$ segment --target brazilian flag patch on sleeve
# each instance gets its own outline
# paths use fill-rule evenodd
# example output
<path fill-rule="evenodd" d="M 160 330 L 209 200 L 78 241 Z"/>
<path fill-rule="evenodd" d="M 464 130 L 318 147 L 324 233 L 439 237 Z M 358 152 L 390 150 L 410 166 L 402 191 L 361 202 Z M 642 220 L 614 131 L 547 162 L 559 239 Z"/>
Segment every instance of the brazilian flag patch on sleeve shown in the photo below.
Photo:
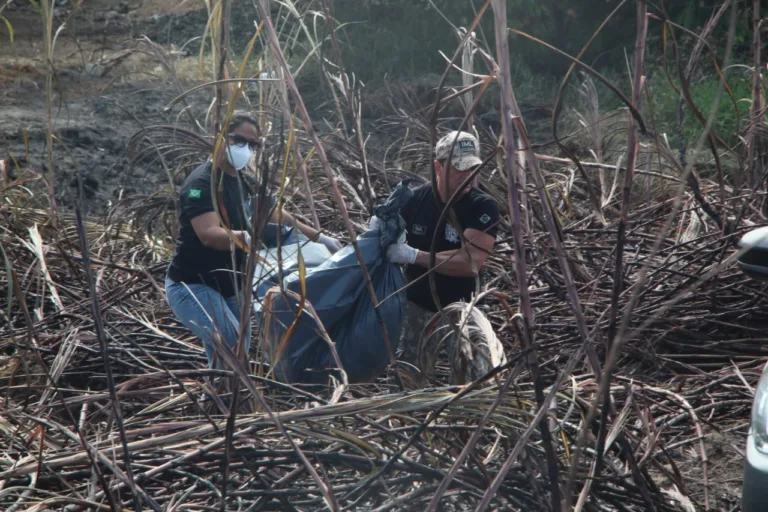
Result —
<path fill-rule="evenodd" d="M 189 198 L 196 199 L 200 199 L 201 197 L 201 189 L 190 189 L 188 196 Z"/>

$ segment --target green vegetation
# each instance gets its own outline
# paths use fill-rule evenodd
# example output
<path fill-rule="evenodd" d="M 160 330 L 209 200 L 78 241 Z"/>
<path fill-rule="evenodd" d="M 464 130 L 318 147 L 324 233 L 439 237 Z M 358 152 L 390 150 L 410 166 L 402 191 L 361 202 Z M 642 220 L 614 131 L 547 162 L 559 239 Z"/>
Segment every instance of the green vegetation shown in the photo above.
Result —
<path fill-rule="evenodd" d="M 377 117 L 387 109 L 385 83 L 394 84 L 409 91 L 418 104 L 431 104 L 430 96 L 459 40 L 458 27 L 468 27 L 484 4 L 483 0 L 335 0 L 333 14 L 341 28 L 338 34 L 345 69 L 366 84 L 366 98 L 363 104 L 368 117 Z M 507 2 L 510 27 L 528 33 L 571 55 L 577 55 L 601 23 L 616 9 L 612 19 L 595 39 L 581 60 L 606 76 L 623 91 L 629 91 L 628 64 L 632 58 L 635 21 L 635 3 L 627 2 L 617 10 L 618 0 L 602 1 L 512 0 Z M 538 44 L 515 35 L 510 37 L 513 83 L 520 103 L 533 115 L 527 115 L 531 131 L 543 133 L 549 130 L 549 111 L 561 81 L 571 61 Z M 663 70 L 662 21 L 653 17 L 649 22 L 647 57 L 648 88 L 654 92 L 645 96 L 642 108 L 645 115 L 653 114 L 653 124 L 675 147 L 679 142 L 679 79 L 673 76 L 671 85 Z M 751 71 L 734 66 L 726 73 L 738 110 L 726 93 L 721 99 L 714 128 L 726 142 L 735 144 L 748 116 L 751 94 Z M 671 22 L 699 33 L 719 6 L 698 0 L 669 0 L 661 5 Z M 710 56 L 705 55 L 691 80 L 690 89 L 693 100 L 704 115 L 708 115 L 721 86 Z M 751 66 L 751 3 L 741 1 L 737 6 L 732 64 Z M 722 17 L 709 38 L 722 66 L 730 12 Z M 475 32 L 479 48 L 494 49 L 492 16 L 486 16 Z M 687 63 L 695 39 L 678 27 L 674 32 L 683 66 Z M 683 135 L 689 142 L 702 132 L 701 122 L 686 108 Z M 318 61 L 314 61 L 301 72 L 300 83 L 325 83 Z M 498 106 L 498 91 L 492 86 L 478 111 L 493 113 Z M 602 112 L 610 112 L 621 106 L 612 94 L 600 87 Z M 578 106 L 578 77 L 571 77 L 572 87 L 566 88 L 566 107 Z M 311 89 L 310 104 L 319 104 L 327 91 L 325 85 Z M 474 72 L 483 74 L 489 71 L 482 56 L 476 55 Z M 452 71 L 448 80 L 450 86 L 460 85 L 460 74 Z M 675 75 L 672 51 L 668 46 L 667 57 L 671 75 Z M 329 56 L 333 50 L 327 42 L 322 50 Z M 302 60 L 299 49 L 292 59 L 298 64 Z M 561 121 L 569 124 L 567 108 Z"/>
<path fill-rule="evenodd" d="M 742 72 L 735 72 L 727 80 L 733 96 L 733 101 L 723 89 L 713 127 L 724 141 L 732 144 L 736 144 L 740 128 L 744 128 L 748 120 L 752 92 L 751 76 Z M 676 143 L 679 136 L 677 127 L 678 119 L 676 112 L 678 111 L 680 98 L 665 79 L 662 83 L 658 76 L 651 95 L 646 95 L 651 101 L 657 124 L 656 129 L 660 132 L 667 134 L 671 143 Z M 690 84 L 691 97 L 701 113 L 706 117 L 709 115 L 719 93 L 720 82 L 715 75 Z M 692 141 L 699 137 L 703 130 L 701 123 L 687 108 L 683 129 L 683 135 L 687 141 Z M 673 79 L 674 88 L 680 89 L 679 80 Z"/>
<path fill-rule="evenodd" d="M 468 27 L 484 2 L 480 0 L 336 0 L 334 13 L 339 22 L 347 24 L 342 31 L 346 40 L 343 48 L 345 64 L 366 82 L 380 81 L 385 76 L 392 78 L 410 78 L 429 73 L 441 73 L 446 63 L 438 52 L 451 53 L 459 40 L 453 27 Z M 529 33 L 572 55 L 576 55 L 602 22 L 619 4 L 618 0 L 599 1 L 587 0 L 512 0 L 507 2 L 510 27 Z M 583 60 L 599 70 L 624 67 L 625 49 L 630 50 L 633 43 L 635 19 L 634 2 L 626 2 L 594 42 Z M 512 37 L 511 46 L 512 58 L 521 62 L 535 74 L 558 76 L 568 67 L 568 61 L 533 43 Z M 702 28 L 718 5 L 696 0 L 670 0 L 663 3 L 670 20 L 694 31 Z M 751 31 L 751 3 L 740 2 L 735 38 L 737 51 L 750 53 Z M 492 47 L 493 37 L 490 23 L 491 17 L 486 17 L 476 36 Z M 661 25 L 658 20 L 650 20 L 649 37 L 660 36 Z M 725 38 L 728 23 L 721 23 L 713 35 L 717 39 Z"/>
<path fill-rule="evenodd" d="M 371 0 L 366 2 L 357 0 L 338 0 L 334 14 L 341 23 L 349 23 L 343 31 L 348 44 L 344 46 L 344 60 L 349 69 L 354 69 L 362 79 L 371 82 L 381 81 L 385 75 L 391 78 L 410 78 L 427 73 L 441 74 L 446 62 L 439 52 L 450 54 L 459 42 L 454 27 L 468 27 L 483 4 L 480 0 L 461 2 L 453 0 Z M 508 15 L 511 27 L 530 33 L 574 55 L 598 25 L 616 7 L 617 1 L 601 2 L 596 5 L 585 0 L 566 2 L 551 0 L 518 0 L 508 2 Z M 512 57 L 534 73 L 554 76 L 562 73 L 568 67 L 568 62 L 535 44 L 513 37 L 511 45 Z M 627 20 L 632 23 L 633 10 L 625 7 L 620 13 L 616 23 L 610 27 L 595 41 L 594 48 L 611 48 L 608 42 L 631 43 L 633 33 L 623 29 Z M 490 47 L 494 45 L 491 26 L 491 17 L 486 17 L 477 32 L 478 39 Z M 604 52 L 590 56 L 608 62 L 621 56 L 621 50 L 617 47 L 618 53 L 607 59 Z"/>

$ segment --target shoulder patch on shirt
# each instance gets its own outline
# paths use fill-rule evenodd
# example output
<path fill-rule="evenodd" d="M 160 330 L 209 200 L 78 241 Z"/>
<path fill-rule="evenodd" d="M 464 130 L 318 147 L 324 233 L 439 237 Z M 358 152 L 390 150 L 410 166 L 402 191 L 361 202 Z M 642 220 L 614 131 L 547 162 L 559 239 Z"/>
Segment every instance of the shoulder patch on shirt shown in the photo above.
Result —
<path fill-rule="evenodd" d="M 491 219 L 491 217 L 487 214 L 483 214 L 480 218 L 479 220 L 484 224 L 487 224 Z"/>
<path fill-rule="evenodd" d="M 190 189 L 188 196 L 190 198 L 195 199 L 199 199 L 201 198 L 202 190 L 200 189 Z"/>

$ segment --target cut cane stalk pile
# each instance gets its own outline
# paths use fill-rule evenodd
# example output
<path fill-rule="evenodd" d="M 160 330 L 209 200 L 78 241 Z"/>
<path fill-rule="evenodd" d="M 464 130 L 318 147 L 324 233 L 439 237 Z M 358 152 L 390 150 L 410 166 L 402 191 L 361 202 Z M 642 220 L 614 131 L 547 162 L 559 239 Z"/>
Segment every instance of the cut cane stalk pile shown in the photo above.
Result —
<path fill-rule="evenodd" d="M 244 509 L 323 508 L 323 494 L 299 461 L 299 449 L 320 472 L 323 484 L 341 506 L 393 510 L 401 503 L 427 502 L 449 474 L 452 480 L 443 504 L 461 509 L 476 504 L 515 447 L 518 452 L 494 499 L 497 505 L 531 510 L 548 501 L 549 490 L 539 429 L 532 428 L 538 410 L 526 358 L 514 331 L 516 292 L 505 273 L 504 255 L 495 255 L 490 266 L 491 288 L 483 306 L 508 355 L 508 365 L 475 388 L 448 387 L 400 392 L 392 382 L 352 387 L 333 404 L 329 391 L 299 390 L 252 375 L 250 379 L 296 444 L 293 448 L 266 411 L 237 415 L 229 452 L 225 446 L 226 417 L 201 405 L 208 376 L 227 373 L 208 370 L 200 342 L 176 322 L 165 303 L 161 286 L 168 253 L 127 227 L 119 228 L 91 219 L 86 222 L 103 323 L 136 484 L 136 492 L 162 508 L 177 504 L 189 509 L 216 507 L 222 496 L 222 462 L 229 461 L 228 500 Z M 653 260 L 652 271 L 630 325 L 630 331 L 659 316 L 628 345 L 611 388 L 618 413 L 607 437 L 600 484 L 585 479 L 598 459 L 589 445 L 580 462 L 577 484 L 591 502 L 631 509 L 644 506 L 642 488 L 659 509 L 680 510 L 669 498 L 671 488 L 686 493 L 685 475 L 704 479 L 708 466 L 682 459 L 687 449 L 696 449 L 700 461 L 707 461 L 702 432 L 743 430 L 753 396 L 746 381 L 754 383 L 764 360 L 763 335 L 766 318 L 759 305 L 764 288 L 748 280 L 731 264 L 694 290 L 689 289 L 733 253 L 728 239 L 713 230 L 684 241 L 670 236 Z M 4 205 L 3 249 L 17 286 L 4 275 L 0 292 L 11 301 L 3 328 L 3 407 L 2 507 L 39 505 L 53 509 L 68 503 L 95 507 L 107 503 L 97 477 L 106 477 L 115 501 L 130 497 L 92 313 L 81 252 L 71 216 L 60 214 L 58 234 L 51 227 L 47 212 L 26 210 L 22 219 Z M 597 382 L 584 370 L 582 350 L 568 304 L 558 287 L 543 285 L 531 290 L 536 322 L 538 359 L 549 387 L 557 378 L 557 393 L 546 410 L 560 469 L 567 468 Z M 565 231 L 569 247 L 579 248 L 586 274 L 610 265 L 613 233 L 590 223 Z M 632 249 L 626 280 L 634 283 L 638 267 L 648 260 L 654 234 L 663 220 L 665 204 L 656 204 L 630 223 Z M 611 288 L 599 277 L 578 282 L 591 327 L 604 331 Z M 557 280 L 558 269 L 549 262 L 545 245 L 530 276 L 536 281 Z M 641 471 L 634 479 L 617 435 L 623 434 Z M 454 468 L 457 458 L 472 436 L 477 436 L 465 461 Z"/>
<path fill-rule="evenodd" d="M 699 177 L 652 133 L 628 164 L 605 165 L 607 151 L 594 151 L 580 172 L 570 159 L 532 153 L 521 118 L 513 115 L 514 139 L 481 128 L 481 136 L 498 167 L 482 170 L 482 187 L 497 198 L 504 212 L 499 240 L 486 266 L 478 334 L 490 328 L 505 349 L 505 363 L 472 384 L 449 387 L 448 362 L 440 357 L 427 382 L 413 382 L 391 371 L 374 384 L 304 388 L 269 380 L 255 339 L 249 367 L 231 353 L 223 354 L 226 370 L 208 370 L 201 343 L 174 319 L 164 300 L 163 283 L 174 227 L 173 189 L 145 198 L 126 198 L 105 220 L 30 207 L 34 173 L 1 185 L 0 223 L 2 322 L 0 326 L 0 510 L 325 510 L 559 510 L 562 502 L 583 510 L 703 510 L 728 499 L 713 493 L 712 439 L 738 439 L 746 432 L 754 386 L 766 358 L 765 286 L 742 275 L 734 264 L 736 240 L 759 214 L 764 194 Z M 360 117 L 352 116 L 358 132 L 338 130 L 320 140 L 304 121 L 299 96 L 290 97 L 299 115 L 284 110 L 295 85 L 281 62 L 274 26 L 259 26 L 286 85 L 260 92 L 272 112 L 271 148 L 259 159 L 271 173 L 260 174 L 293 210 L 348 240 L 366 225 L 370 209 L 402 178 L 418 176 L 428 164 L 442 106 L 401 113 L 381 121 L 378 127 L 399 137 L 397 156 L 370 154 L 360 136 Z M 166 168 L 180 173 L 217 142 L 189 127 L 147 127 L 130 142 L 136 159 L 163 155 Z M 354 81 L 337 74 L 333 79 L 340 119 L 343 106 L 359 107 Z M 509 81 L 489 52 L 482 55 L 494 72 L 478 81 Z M 508 176 L 504 154 L 522 164 L 526 172 Z M 638 2 L 639 38 L 647 28 L 644 1 Z M 614 280 L 617 248 L 623 251 L 620 286 Z M 181 157 L 171 158 L 181 139 L 190 145 Z M 461 101 L 468 118 L 477 102 Z M 631 141 L 633 119 L 622 124 Z M 524 241 L 524 253 L 514 250 L 517 239 Z M 507 97 L 501 106 L 515 113 Z"/>
<path fill-rule="evenodd" d="M 507 273 L 508 257 L 501 248 L 489 265 L 489 291 L 482 307 L 508 353 L 508 365 L 473 388 L 447 387 L 399 392 L 391 377 L 377 385 L 353 386 L 340 398 L 320 390 L 299 390 L 252 375 L 250 380 L 293 439 L 292 446 L 266 410 L 236 416 L 230 448 L 224 440 L 228 418 L 202 404 L 208 377 L 224 373 L 208 370 L 202 346 L 171 315 L 161 291 L 168 250 L 131 224 L 106 225 L 99 219 L 87 219 L 89 251 L 137 490 L 145 508 L 178 505 L 191 510 L 216 507 L 222 498 L 223 462 L 229 467 L 227 499 L 233 509 L 324 508 L 322 489 L 302 465 L 299 452 L 318 470 L 324 489 L 343 507 L 386 510 L 431 499 L 440 483 L 450 479 L 443 506 L 461 509 L 476 505 L 510 455 L 517 451 L 494 498 L 496 506 L 532 510 L 547 503 L 551 492 L 539 430 L 534 426 L 538 409 L 525 350 L 521 350 L 514 316 L 518 293 Z M 650 271 L 628 329 L 643 329 L 631 337 L 610 388 L 617 411 L 606 437 L 599 484 L 586 479 L 597 463 L 594 430 L 580 461 L 576 484 L 589 502 L 609 507 L 643 508 L 645 495 L 660 510 L 679 510 L 678 494 L 702 506 L 702 487 L 686 485 L 687 478 L 707 482 L 706 433 L 743 432 L 751 404 L 752 389 L 765 358 L 764 328 L 768 319 L 760 305 L 765 287 L 746 278 L 729 261 L 734 235 L 724 237 L 705 220 L 692 236 L 690 215 L 681 215 L 677 228 L 652 257 L 652 245 L 670 206 L 658 200 L 630 219 L 626 283 L 636 283 L 638 270 L 650 261 Z M 106 478 L 114 501 L 129 506 L 131 498 L 97 336 L 73 215 L 60 214 L 54 232 L 47 210 L 24 209 L 23 217 L 7 205 L 2 206 L 4 259 L 15 281 L 4 272 L 0 293 L 9 299 L 2 334 L 3 417 L 2 507 L 107 506 L 99 478 Z M 531 298 L 536 317 L 537 355 L 548 393 L 556 381 L 557 393 L 545 410 L 560 471 L 567 469 L 597 384 L 583 365 L 584 351 L 546 242 L 531 251 Z M 591 330 L 606 331 L 611 287 L 600 271 L 611 266 L 615 231 L 579 221 L 564 229 L 567 250 L 580 253 L 579 292 Z M 435 385 L 447 381 L 447 361 L 440 360 Z M 639 471 L 634 476 L 624 446 L 630 446 Z M 474 435 L 473 446 L 459 465 L 455 462 Z M 727 205 L 734 216 L 744 203 L 741 198 Z M 695 461 L 682 456 L 696 449 Z M 535 228 L 533 240 L 545 235 Z"/>

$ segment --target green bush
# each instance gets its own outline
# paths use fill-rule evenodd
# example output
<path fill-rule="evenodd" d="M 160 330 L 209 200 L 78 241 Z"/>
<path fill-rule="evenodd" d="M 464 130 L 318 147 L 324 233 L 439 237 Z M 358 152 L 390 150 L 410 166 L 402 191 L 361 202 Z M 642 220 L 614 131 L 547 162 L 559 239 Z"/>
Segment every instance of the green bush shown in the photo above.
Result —
<path fill-rule="evenodd" d="M 728 83 L 736 102 L 736 108 L 724 89 L 720 99 L 714 122 L 714 128 L 723 140 L 734 145 L 738 140 L 739 133 L 748 119 L 751 96 L 751 78 L 743 74 L 728 77 Z M 680 98 L 670 86 L 663 74 L 659 72 L 651 85 L 650 95 L 657 130 L 666 133 L 674 145 L 679 144 L 678 125 Z M 690 91 L 693 102 L 706 120 L 711 114 L 721 83 L 716 76 L 710 76 L 690 84 Z M 686 108 L 683 135 L 690 145 L 702 134 L 703 126 L 690 109 Z M 680 90 L 679 80 L 673 79 L 674 86 Z"/>
<path fill-rule="evenodd" d="M 447 64 L 439 52 L 451 56 L 458 45 L 458 38 L 449 24 L 435 9 L 439 9 L 452 24 L 461 27 L 468 27 L 475 17 L 475 9 L 479 9 L 483 2 L 475 0 L 393 0 L 335 0 L 335 15 L 339 22 L 347 24 L 343 30 L 345 64 L 367 82 L 381 82 L 385 78 L 409 78 L 428 73 L 441 74 Z M 617 0 L 598 2 L 583 0 L 564 2 L 560 0 L 511 0 L 507 2 L 509 26 L 531 34 L 571 54 L 576 54 L 606 16 L 618 4 Z M 598 57 L 601 65 L 610 65 L 623 58 L 622 45 L 632 43 L 635 31 L 626 29 L 628 25 L 634 28 L 634 9 L 628 4 L 593 44 L 594 51 L 585 57 L 589 62 Z M 514 36 L 510 41 L 510 48 L 513 59 L 522 63 L 534 73 L 553 76 L 561 74 L 571 62 L 534 43 Z M 493 54 L 495 50 L 492 12 L 487 12 L 477 33 L 479 40 L 486 41 Z"/>

